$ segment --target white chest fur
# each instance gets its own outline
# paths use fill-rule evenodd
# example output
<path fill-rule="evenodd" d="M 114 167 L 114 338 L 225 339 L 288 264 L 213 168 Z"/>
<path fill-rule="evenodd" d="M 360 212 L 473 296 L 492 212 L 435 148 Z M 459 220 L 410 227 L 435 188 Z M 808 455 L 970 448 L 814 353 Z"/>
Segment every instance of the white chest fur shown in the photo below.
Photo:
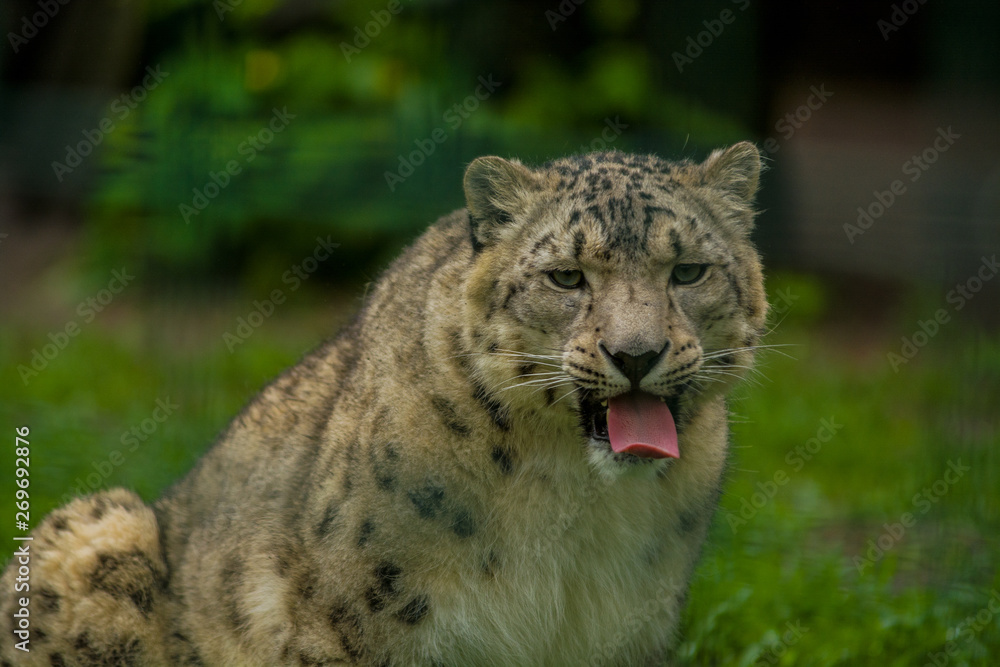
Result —
<path fill-rule="evenodd" d="M 472 571 L 439 594 L 439 612 L 432 623 L 436 650 L 448 664 L 481 665 L 599 665 L 636 664 L 666 644 L 674 627 L 686 581 L 697 548 L 676 539 L 676 512 L 670 509 L 670 496 L 653 466 L 643 466 L 616 479 L 602 479 L 579 457 L 576 463 L 562 460 L 557 468 L 525 466 L 507 486 L 497 490 L 496 511 L 489 523 L 494 538 L 491 553 L 497 557 L 491 577 Z"/>

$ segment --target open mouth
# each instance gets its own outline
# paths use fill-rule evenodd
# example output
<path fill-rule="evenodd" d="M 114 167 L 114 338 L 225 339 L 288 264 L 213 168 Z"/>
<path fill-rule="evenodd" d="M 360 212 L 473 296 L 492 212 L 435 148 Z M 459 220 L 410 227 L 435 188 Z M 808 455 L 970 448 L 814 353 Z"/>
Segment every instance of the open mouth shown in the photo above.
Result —
<path fill-rule="evenodd" d="M 613 452 L 631 454 L 641 458 L 680 458 L 675 417 L 678 407 L 677 395 L 666 399 L 638 390 L 607 399 L 598 399 L 586 395 L 581 402 L 581 419 L 585 430 L 594 440 L 608 442 Z"/>

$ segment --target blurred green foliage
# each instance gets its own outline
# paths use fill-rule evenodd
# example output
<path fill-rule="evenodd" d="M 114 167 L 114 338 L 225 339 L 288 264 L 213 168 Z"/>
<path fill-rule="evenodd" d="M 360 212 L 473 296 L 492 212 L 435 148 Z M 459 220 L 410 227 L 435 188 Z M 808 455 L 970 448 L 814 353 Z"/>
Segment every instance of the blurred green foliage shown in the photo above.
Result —
<path fill-rule="evenodd" d="M 560 3 L 447 2 L 400 0 L 394 15 L 385 3 L 314 3 L 309 20 L 289 18 L 286 7 L 270 0 L 161 0 L 150 5 L 143 64 L 169 73 L 109 134 L 102 155 L 102 173 L 88 213 L 88 255 L 97 266 L 128 264 L 143 274 L 180 281 L 241 274 L 251 265 L 297 254 L 319 233 L 335 232 L 335 239 L 366 251 L 326 269 L 342 273 L 357 270 L 367 255 L 383 261 L 395 254 L 397 239 L 409 238 L 439 216 L 463 205 L 461 178 L 465 165 L 478 154 L 499 153 L 538 163 L 566 154 L 603 147 L 687 155 L 749 136 L 744 122 L 732 112 L 720 113 L 670 81 L 675 67 L 664 51 L 664 36 L 648 28 L 649 14 L 661 11 L 655 4 L 590 0 L 553 27 L 545 12 L 559 11 Z M 700 29 L 701 6 L 674 9 L 670 24 L 678 31 Z M 251 137 L 268 138 L 268 124 L 276 109 L 295 117 L 258 150 Z M 752 48 L 752 42 L 734 34 L 712 57 Z M 745 94 L 731 94 L 732 109 L 746 108 Z M 742 75 L 739 51 L 730 76 Z M 731 30 L 753 31 L 749 18 Z M 235 165 L 240 173 L 226 174 L 226 165 Z M 610 124 L 620 129 L 601 138 Z M 672 42 L 684 43 L 681 31 Z"/>

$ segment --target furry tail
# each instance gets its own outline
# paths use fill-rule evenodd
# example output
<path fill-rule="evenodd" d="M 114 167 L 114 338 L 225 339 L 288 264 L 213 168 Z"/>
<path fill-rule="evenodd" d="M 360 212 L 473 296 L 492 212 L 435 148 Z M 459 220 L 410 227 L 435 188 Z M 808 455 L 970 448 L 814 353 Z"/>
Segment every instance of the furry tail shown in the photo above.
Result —
<path fill-rule="evenodd" d="M 0 580 L 0 665 L 174 665 L 168 654 L 166 624 L 162 611 L 167 593 L 167 569 L 161 552 L 157 520 L 152 510 L 135 493 L 122 489 L 114 489 L 78 499 L 50 514 L 33 532 L 33 540 L 24 541 Z"/>

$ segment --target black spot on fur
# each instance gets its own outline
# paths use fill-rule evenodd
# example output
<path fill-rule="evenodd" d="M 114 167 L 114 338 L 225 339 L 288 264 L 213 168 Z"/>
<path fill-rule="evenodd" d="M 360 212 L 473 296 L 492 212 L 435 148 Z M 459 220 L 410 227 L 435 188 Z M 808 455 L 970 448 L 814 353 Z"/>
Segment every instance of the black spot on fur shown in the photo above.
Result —
<path fill-rule="evenodd" d="M 602 225 L 606 224 L 605 223 L 605 217 L 604 213 L 601 208 L 595 205 L 587 207 L 586 211 L 593 219 Z"/>
<path fill-rule="evenodd" d="M 700 524 L 700 517 L 698 513 L 694 511 L 689 511 L 681 514 L 679 518 L 679 526 L 682 534 L 689 534 L 698 528 Z"/>
<path fill-rule="evenodd" d="M 353 660 L 357 660 L 362 657 L 365 647 L 363 643 L 363 628 L 361 616 L 341 602 L 332 608 L 328 617 L 331 625 L 338 635 L 342 649 Z"/>
<path fill-rule="evenodd" d="M 298 596 L 304 600 L 310 600 L 315 596 L 316 586 L 316 579 L 315 574 L 307 571 L 299 578 L 295 585 L 295 590 Z"/>
<path fill-rule="evenodd" d="M 395 492 L 397 485 L 397 471 L 399 456 L 396 444 L 390 442 L 380 447 L 374 442 L 369 449 L 369 457 L 376 483 L 381 490 Z"/>
<path fill-rule="evenodd" d="M 582 253 L 585 241 L 585 237 L 582 231 L 577 230 L 574 235 L 574 249 L 573 251 L 575 260 L 576 258 L 578 261 Z"/>
<path fill-rule="evenodd" d="M 99 555 L 97 564 L 90 576 L 90 582 L 93 589 L 103 591 L 117 599 L 123 600 L 128 599 L 136 606 L 143 615 L 148 615 L 152 611 L 154 588 L 165 588 L 165 581 L 163 575 L 155 571 L 145 554 L 136 550 L 130 552 Z"/>
<path fill-rule="evenodd" d="M 735 296 L 736 301 L 739 306 L 744 306 L 744 295 L 739 283 L 735 276 L 727 271 L 726 276 L 729 284 Z"/>
<path fill-rule="evenodd" d="M 61 599 L 59 594 L 47 588 L 43 588 L 38 591 L 37 595 L 32 595 L 32 600 L 36 601 L 39 613 L 48 613 L 59 612 Z"/>
<path fill-rule="evenodd" d="M 494 463 L 498 465 L 503 474 L 508 475 L 512 473 L 513 469 L 513 462 L 509 450 L 500 446 L 494 446 L 491 451 L 491 457 Z"/>
<path fill-rule="evenodd" d="M 325 510 L 322 518 L 316 527 L 316 536 L 322 538 L 332 533 L 335 528 L 337 519 L 339 514 L 339 507 L 336 500 L 331 500 Z"/>
<path fill-rule="evenodd" d="M 175 632 L 170 636 L 171 644 L 171 664 L 176 665 L 183 665 L 189 667 L 201 667 L 204 663 L 190 639 L 186 636 L 179 632 Z"/>
<path fill-rule="evenodd" d="M 511 299 L 518 293 L 519 289 L 518 285 L 514 284 L 508 286 L 508 290 L 504 298 L 501 308 L 505 310 L 508 309 Z"/>
<path fill-rule="evenodd" d="M 382 611 L 385 605 L 385 597 L 380 594 L 376 586 L 371 586 L 365 593 L 365 597 L 370 611 L 374 613 Z"/>
<path fill-rule="evenodd" d="M 459 418 L 454 404 L 449 400 L 439 396 L 435 396 L 431 398 L 432 407 L 437 411 L 446 427 L 455 433 L 463 437 L 467 437 L 471 432 L 471 427 Z"/>
<path fill-rule="evenodd" d="M 51 667 L 66 667 L 66 662 L 61 653 L 54 653 L 49 655 L 49 660 Z M 10 663 L 5 662 L 4 665 L 6 666 L 10 666 Z"/>
<path fill-rule="evenodd" d="M 429 611 L 429 601 L 426 595 L 421 595 L 414 598 L 403 607 L 397 614 L 397 618 L 401 621 L 410 625 L 414 625 L 418 623 L 426 616 Z"/>
<path fill-rule="evenodd" d="M 232 627 L 242 634 L 249 624 L 249 620 L 241 610 L 238 601 L 239 590 L 242 585 L 244 573 L 243 569 L 244 565 L 240 557 L 231 553 L 226 559 L 220 571 L 220 576 L 222 584 L 222 604 L 226 610 L 227 619 Z"/>
<path fill-rule="evenodd" d="M 503 405 L 480 384 L 477 382 L 473 381 L 474 397 L 483 409 L 487 411 L 496 427 L 503 431 L 510 431 L 510 425 L 506 410 Z"/>
<path fill-rule="evenodd" d="M 96 665 L 111 667 L 138 667 L 141 654 L 139 640 L 134 638 L 127 642 L 123 642 L 107 645 L 94 645 L 88 633 L 84 632 L 74 640 L 73 646 L 79 656 L 81 664 Z"/>
<path fill-rule="evenodd" d="M 342 482 L 342 488 L 345 495 L 350 493 L 353 487 L 353 480 L 356 470 L 356 451 L 359 446 L 357 440 L 352 440 L 345 448 L 344 457 L 345 455 L 345 473 Z"/>
<path fill-rule="evenodd" d="M 357 545 L 359 548 L 363 547 L 368 543 L 375 528 L 373 520 L 369 518 L 362 524 L 359 530 L 358 535 Z"/>
<path fill-rule="evenodd" d="M 398 580 L 402 573 L 401 569 L 393 563 L 385 561 L 378 565 L 375 571 L 376 578 L 382 591 L 388 594 L 395 594 Z"/>
<path fill-rule="evenodd" d="M 64 531 L 68 530 L 68 524 L 64 516 L 57 516 L 52 518 L 52 524 L 53 528 L 57 531 Z"/>
<path fill-rule="evenodd" d="M 434 519 L 442 512 L 444 505 L 445 492 L 443 487 L 432 482 L 428 482 L 418 488 L 410 490 L 407 495 L 409 499 L 416 509 L 420 517 L 426 519 Z"/>
<path fill-rule="evenodd" d="M 298 661 L 300 665 L 303 665 L 309 667 L 329 664 L 324 660 L 320 659 L 316 659 L 304 652 L 300 651 L 298 655 Z"/>
<path fill-rule="evenodd" d="M 106 501 L 104 497 L 100 496 L 94 499 L 94 505 L 91 511 L 91 515 L 94 520 L 100 520 L 103 516 L 106 510 Z"/>
<path fill-rule="evenodd" d="M 480 222 L 470 214 L 468 218 L 469 222 L 469 236 L 474 254 L 478 254 L 485 247 L 479 239 L 477 233 Z"/>
<path fill-rule="evenodd" d="M 681 257 L 683 250 L 679 234 L 676 229 L 671 229 L 669 233 L 671 246 L 674 253 L 675 259 Z"/>
<path fill-rule="evenodd" d="M 531 254 L 537 254 L 541 247 L 551 240 L 554 235 L 552 232 L 548 232 L 539 239 L 533 246 L 531 250 Z M 494 283 L 494 289 L 496 286 L 496 280 Z"/>
<path fill-rule="evenodd" d="M 379 612 L 384 608 L 388 600 L 398 596 L 398 582 L 402 572 L 400 568 L 391 562 L 382 562 L 376 567 L 375 572 L 376 583 L 366 591 L 365 597 L 371 612 Z"/>
<path fill-rule="evenodd" d="M 476 533 L 476 525 L 470 513 L 465 510 L 460 510 L 455 513 L 451 526 L 452 531 L 460 538 L 467 538 Z"/>

